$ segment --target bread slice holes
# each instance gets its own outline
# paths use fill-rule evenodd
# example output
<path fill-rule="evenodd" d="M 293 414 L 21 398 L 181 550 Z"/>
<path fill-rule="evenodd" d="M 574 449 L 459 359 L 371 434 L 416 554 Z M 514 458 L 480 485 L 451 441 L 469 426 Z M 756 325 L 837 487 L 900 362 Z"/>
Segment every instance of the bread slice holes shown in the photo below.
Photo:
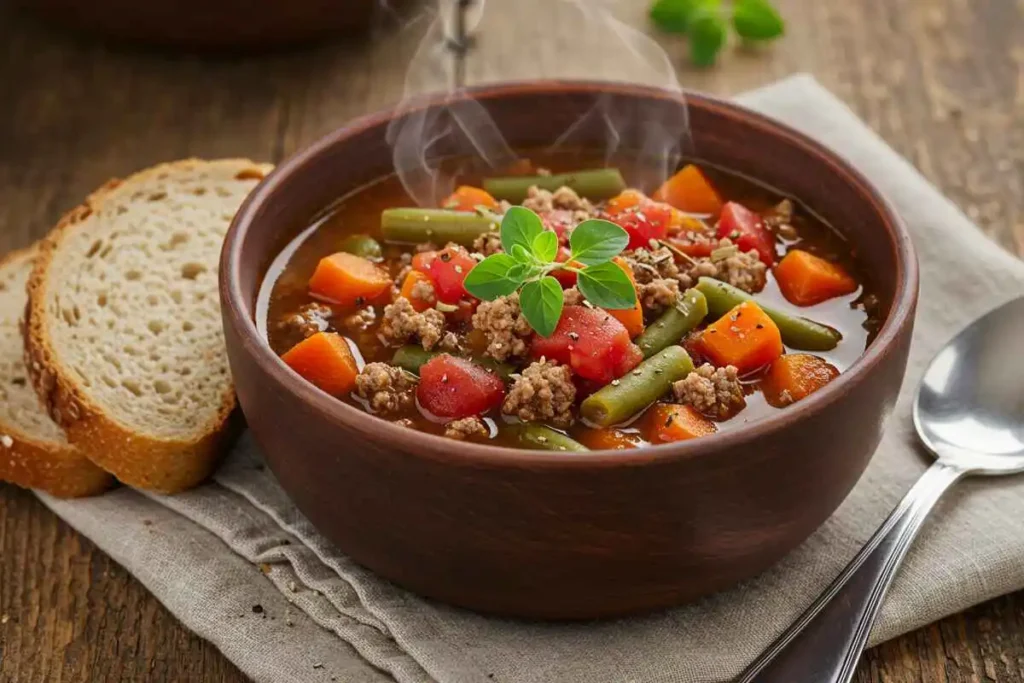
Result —
<path fill-rule="evenodd" d="M 27 385 L 27 379 L 24 377 L 14 377 L 9 381 L 13 386 L 24 387 Z"/>
<path fill-rule="evenodd" d="M 108 244 L 108 245 L 104 247 L 102 251 L 99 253 L 99 257 L 102 259 L 107 257 L 113 250 L 113 245 Z"/>
<path fill-rule="evenodd" d="M 170 293 L 170 297 L 175 304 L 181 304 L 183 300 L 183 297 L 181 292 L 177 290 L 172 290 Z"/>
<path fill-rule="evenodd" d="M 193 194 L 197 196 L 202 196 L 206 194 L 206 188 L 202 187 L 198 187 L 194 189 L 193 190 Z"/>
<path fill-rule="evenodd" d="M 117 384 L 114 379 L 106 375 L 105 375 L 100 379 L 111 388 L 116 388 Z"/>
<path fill-rule="evenodd" d="M 90 247 L 86 254 L 86 258 L 91 258 L 97 254 L 101 250 L 103 246 L 102 240 L 96 240 Z"/>
<path fill-rule="evenodd" d="M 78 321 L 75 316 L 73 310 L 69 309 L 63 309 L 61 312 L 61 316 L 67 325 L 76 326 Z"/>
<path fill-rule="evenodd" d="M 142 397 L 142 391 L 138 384 L 135 380 L 125 379 L 127 380 L 122 380 L 121 384 L 124 388 L 137 397 Z"/>
<path fill-rule="evenodd" d="M 127 207 L 123 206 L 124 205 L 121 205 L 117 206 L 116 211 L 117 215 L 123 215 L 127 213 L 128 211 Z"/>
<path fill-rule="evenodd" d="M 184 264 L 181 269 L 181 276 L 183 279 L 194 280 L 208 269 L 206 266 L 202 264 L 193 262 Z"/>
<path fill-rule="evenodd" d="M 236 180 L 261 180 L 264 178 L 264 174 L 261 170 L 253 168 L 245 169 L 237 173 L 235 177 Z"/>
<path fill-rule="evenodd" d="M 148 329 L 154 334 L 160 334 L 164 331 L 165 327 L 164 322 L 157 320 L 151 320 L 147 325 Z"/>
<path fill-rule="evenodd" d="M 130 269 L 125 274 L 125 279 L 129 281 L 137 281 L 141 279 L 142 275 L 140 271 L 134 269 Z"/>
<path fill-rule="evenodd" d="M 100 293 L 97 297 L 97 305 L 102 308 L 107 306 L 108 299 L 106 293 Z"/>
<path fill-rule="evenodd" d="M 159 303 L 159 298 L 156 294 L 151 294 L 146 297 L 147 304 L 151 306 L 157 306 Z"/>
<path fill-rule="evenodd" d="M 128 355 L 137 357 L 143 355 L 141 351 L 136 347 L 130 344 L 124 346 L 122 350 Z"/>
<path fill-rule="evenodd" d="M 159 394 L 167 394 L 171 392 L 172 388 L 170 384 L 166 381 L 161 379 L 159 379 L 154 382 L 154 390 Z"/>
<path fill-rule="evenodd" d="M 188 320 L 184 320 L 182 324 L 182 330 L 187 333 L 193 331 L 195 328 L 195 324 Z"/>
<path fill-rule="evenodd" d="M 183 367 L 179 369 L 179 374 L 182 376 L 187 376 L 191 375 L 192 371 L 190 367 L 186 366 Z"/>
<path fill-rule="evenodd" d="M 162 251 L 173 251 L 190 240 L 188 233 L 182 232 L 173 232 L 166 243 L 160 244 L 159 247 Z"/>
<path fill-rule="evenodd" d="M 226 189 L 220 186 L 213 188 L 218 197 L 223 198 L 229 198 L 232 194 Z"/>
<path fill-rule="evenodd" d="M 167 193 L 162 191 L 158 191 L 153 193 L 149 195 L 148 200 L 152 202 L 164 200 L 167 196 Z"/>

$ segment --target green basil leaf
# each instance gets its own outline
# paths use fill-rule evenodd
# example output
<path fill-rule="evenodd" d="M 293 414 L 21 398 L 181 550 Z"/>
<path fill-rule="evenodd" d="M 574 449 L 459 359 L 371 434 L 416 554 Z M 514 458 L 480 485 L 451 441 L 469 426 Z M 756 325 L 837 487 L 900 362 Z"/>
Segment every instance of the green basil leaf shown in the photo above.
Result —
<path fill-rule="evenodd" d="M 512 206 L 505 214 L 501 224 L 500 235 L 502 246 L 505 252 L 517 256 L 513 248 L 517 245 L 531 254 L 534 238 L 544 231 L 543 223 L 537 214 L 526 208 L 519 206 Z"/>
<path fill-rule="evenodd" d="M 785 28 L 784 22 L 777 10 L 772 6 L 768 0 L 737 0 L 733 8 L 732 23 L 738 35 L 746 40 L 773 40 L 783 35 Z"/>
<path fill-rule="evenodd" d="M 590 219 L 580 223 L 570 234 L 571 259 L 586 265 L 594 265 L 606 262 L 618 254 L 628 245 L 629 239 L 628 233 L 621 227 L 609 221 L 600 219 Z"/>
<path fill-rule="evenodd" d="M 615 263 L 608 262 L 588 267 L 579 272 L 577 280 L 578 288 L 585 298 L 596 306 L 608 309 L 627 309 L 633 307 L 636 301 L 636 291 L 625 271 Z"/>
<path fill-rule="evenodd" d="M 549 337 L 554 332 L 562 312 L 564 302 L 563 291 L 557 280 L 550 276 L 546 276 L 539 280 L 526 283 L 520 292 L 520 307 L 524 316 L 534 330 L 543 337 Z"/>
<path fill-rule="evenodd" d="M 688 30 L 691 59 L 697 66 L 711 66 L 715 61 L 718 53 L 726 41 L 727 29 L 726 23 L 718 9 L 706 6 L 701 6 L 695 10 L 690 19 Z"/>
<path fill-rule="evenodd" d="M 530 249 L 519 244 L 514 244 L 510 253 L 510 254 L 518 263 L 528 264 L 533 262 L 534 258 Z"/>
<path fill-rule="evenodd" d="M 550 230 L 546 230 L 534 238 L 532 249 L 533 256 L 542 263 L 550 263 L 554 261 L 558 251 L 558 237 L 556 233 Z"/>
<path fill-rule="evenodd" d="M 516 291 L 522 281 L 509 276 L 512 267 L 517 265 L 516 261 L 506 253 L 498 253 L 488 257 L 473 267 L 464 279 L 464 286 L 469 293 L 478 299 L 490 301 L 502 296 L 506 296 Z"/>
<path fill-rule="evenodd" d="M 705 5 L 718 6 L 720 0 L 657 0 L 650 8 L 649 15 L 652 21 L 659 29 L 672 33 L 686 33 L 692 15 L 697 8 Z"/>

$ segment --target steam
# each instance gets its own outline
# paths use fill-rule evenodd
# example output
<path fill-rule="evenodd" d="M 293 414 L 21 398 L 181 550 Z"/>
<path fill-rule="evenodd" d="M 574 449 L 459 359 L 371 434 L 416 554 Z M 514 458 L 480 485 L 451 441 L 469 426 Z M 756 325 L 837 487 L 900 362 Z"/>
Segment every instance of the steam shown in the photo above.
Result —
<path fill-rule="evenodd" d="M 420 205 L 436 205 L 454 189 L 453 169 L 442 170 L 441 157 L 465 157 L 477 165 L 500 172 L 518 159 L 485 107 L 465 95 L 466 83 L 547 78 L 621 81 L 660 87 L 686 105 L 671 60 L 653 40 L 614 17 L 603 0 L 544 0 L 513 14 L 507 11 L 494 19 L 486 11 L 484 0 L 438 0 L 434 10 L 420 16 L 426 28 L 406 75 L 403 99 L 387 136 L 393 152 L 394 167 L 408 194 Z M 637 171 L 628 180 L 644 189 L 654 187 L 672 171 L 689 145 L 689 129 L 685 106 L 674 108 L 604 95 L 553 142 L 549 151 L 595 147 L 593 129 L 603 130 L 603 154 L 606 165 L 624 163 Z M 564 41 L 564 32 L 553 35 L 551 25 L 573 25 L 573 60 L 544 59 L 545 38 Z M 417 106 L 418 96 L 445 93 L 444 105 L 425 110 Z M 535 50 L 528 59 L 517 59 L 507 51 L 510 45 Z"/>

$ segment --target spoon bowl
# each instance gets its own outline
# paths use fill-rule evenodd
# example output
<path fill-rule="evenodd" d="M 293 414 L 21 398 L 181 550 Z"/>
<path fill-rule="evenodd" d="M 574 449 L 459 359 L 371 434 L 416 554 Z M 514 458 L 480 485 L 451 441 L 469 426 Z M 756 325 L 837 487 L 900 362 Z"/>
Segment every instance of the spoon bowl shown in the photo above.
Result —
<path fill-rule="evenodd" d="M 913 409 L 914 424 L 921 439 L 929 450 L 939 459 L 977 474 L 1006 474 L 1024 471 L 1024 395 L 1020 376 L 1012 371 L 1020 362 L 1021 342 L 1024 338 L 1024 298 L 1018 298 L 993 310 L 962 331 L 937 354 L 924 375 Z"/>

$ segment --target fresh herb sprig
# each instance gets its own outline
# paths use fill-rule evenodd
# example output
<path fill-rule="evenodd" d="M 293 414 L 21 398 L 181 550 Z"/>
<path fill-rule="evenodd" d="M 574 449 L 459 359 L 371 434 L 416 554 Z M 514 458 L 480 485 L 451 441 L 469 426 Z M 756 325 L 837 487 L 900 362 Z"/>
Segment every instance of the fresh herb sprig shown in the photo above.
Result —
<path fill-rule="evenodd" d="M 636 291 L 625 271 L 611 261 L 628 245 L 629 237 L 624 229 L 606 220 L 592 219 L 583 221 L 572 230 L 569 238 L 570 256 L 563 262 L 556 261 L 559 246 L 557 234 L 545 228 L 539 216 L 528 208 L 515 206 L 506 211 L 501 223 L 500 236 L 504 252 L 491 255 L 475 266 L 465 277 L 464 286 L 469 293 L 480 299 L 489 301 L 519 291 L 522 314 L 533 329 L 546 338 L 554 332 L 563 309 L 564 299 L 561 284 L 550 274 L 560 269 L 577 273 L 577 288 L 590 303 L 605 309 L 628 309 L 635 305 Z"/>
<path fill-rule="evenodd" d="M 721 4 L 721 0 L 656 0 L 650 9 L 650 16 L 655 25 L 667 32 L 688 35 L 691 60 L 699 66 L 708 66 L 714 63 L 718 54 L 727 41 L 729 22 L 738 36 L 745 41 L 760 42 L 774 40 L 785 33 L 785 24 L 779 13 L 769 0 L 734 0 L 729 13 Z"/>

